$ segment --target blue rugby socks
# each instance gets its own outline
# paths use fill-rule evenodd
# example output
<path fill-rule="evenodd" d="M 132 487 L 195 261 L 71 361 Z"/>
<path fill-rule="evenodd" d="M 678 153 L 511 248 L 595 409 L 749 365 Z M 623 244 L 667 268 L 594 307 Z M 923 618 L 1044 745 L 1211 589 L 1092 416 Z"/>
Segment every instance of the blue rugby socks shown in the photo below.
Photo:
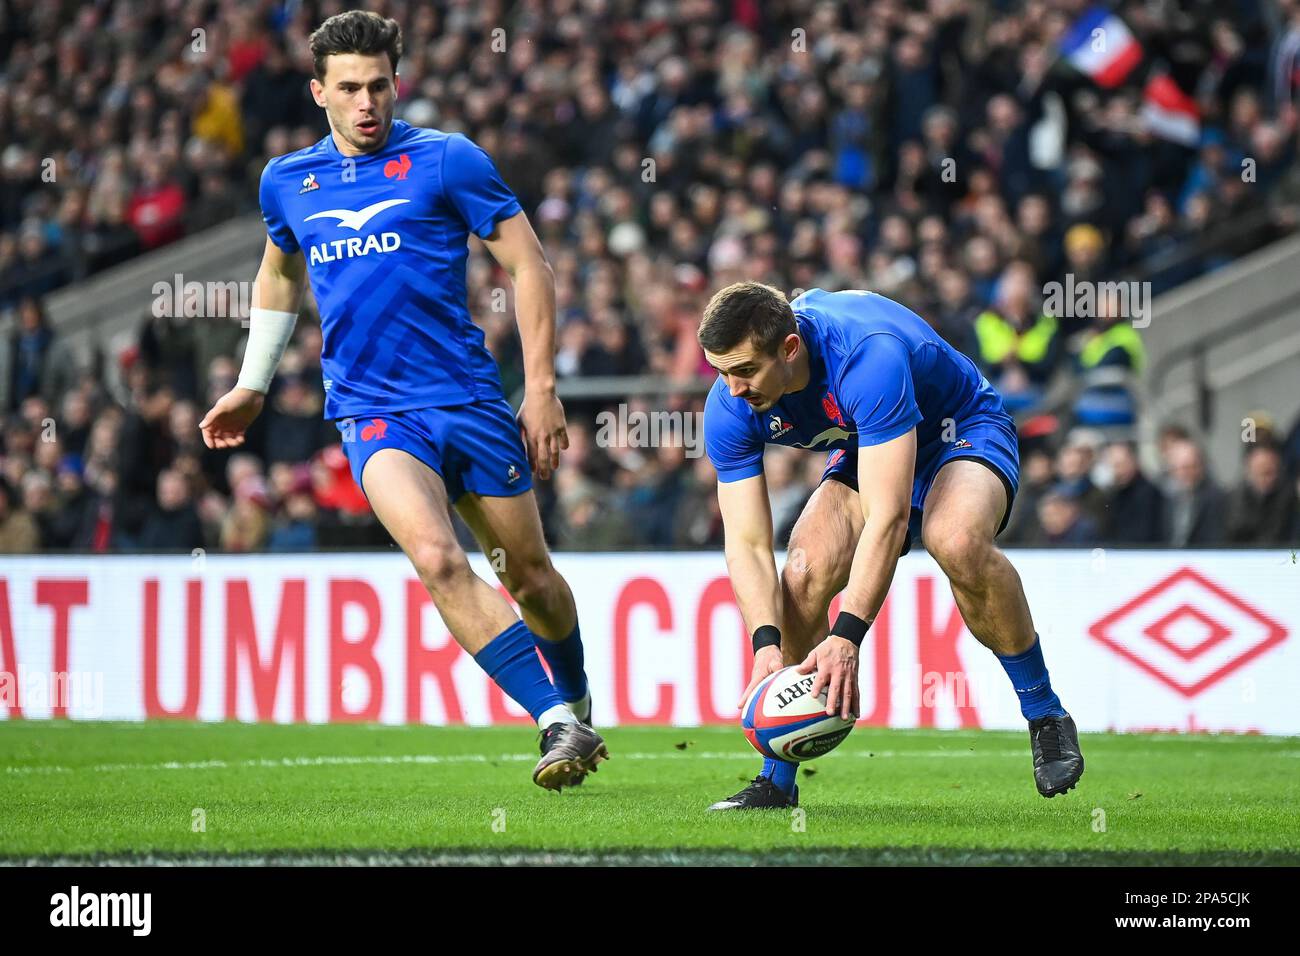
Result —
<path fill-rule="evenodd" d="M 578 625 L 576 621 L 572 631 L 564 640 L 551 641 L 534 634 L 535 643 L 550 669 L 555 688 L 563 700 L 570 704 L 579 704 L 587 698 L 588 686 L 584 668 L 584 653 Z"/>
<path fill-rule="evenodd" d="M 523 621 L 518 621 L 494 638 L 474 656 L 477 663 L 504 692 L 526 710 L 543 728 L 557 722 L 571 722 L 577 720 L 564 705 L 560 695 L 548 679 L 535 650 L 534 636 Z"/>
<path fill-rule="evenodd" d="M 1022 654 L 1011 656 L 995 655 L 1008 675 L 1019 698 L 1021 711 L 1027 721 L 1050 715 L 1064 716 L 1066 712 L 1059 699 L 1052 689 L 1048 672 L 1044 660 L 1039 637 L 1035 631 L 1035 643 Z"/>
<path fill-rule="evenodd" d="M 769 778 L 780 789 L 788 795 L 793 794 L 798 766 L 796 763 L 778 760 L 765 757 L 762 770 L 760 775 Z"/>

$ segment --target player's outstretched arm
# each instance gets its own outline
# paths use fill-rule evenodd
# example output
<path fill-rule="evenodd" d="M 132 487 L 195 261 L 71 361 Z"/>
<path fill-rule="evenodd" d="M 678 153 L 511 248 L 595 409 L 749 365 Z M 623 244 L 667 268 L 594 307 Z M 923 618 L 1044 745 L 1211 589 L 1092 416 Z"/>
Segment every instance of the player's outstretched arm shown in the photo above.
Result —
<path fill-rule="evenodd" d="M 265 395 L 294 327 L 305 283 L 305 261 L 301 252 L 286 253 L 268 238 L 263 257 L 254 285 L 249 334 L 240 375 L 235 388 L 219 399 L 198 425 L 208 448 L 233 448 L 244 444 L 246 429 L 261 411 Z"/>
<path fill-rule="evenodd" d="M 773 550 L 773 528 L 765 477 L 761 474 L 735 481 L 718 483 L 718 499 L 724 527 L 724 546 L 729 575 L 741 614 L 750 633 L 765 625 L 779 627 L 782 620 L 781 595 Z M 741 696 L 738 708 L 763 678 L 782 667 L 781 648 L 770 646 L 760 649 L 756 655 L 751 679 Z"/>
<path fill-rule="evenodd" d="M 802 673 L 818 672 L 811 691 L 815 695 L 827 689 L 827 715 L 838 711 L 844 719 L 859 712 L 858 649 L 866 629 L 874 619 L 885 600 L 908 529 L 916 447 L 916 432 L 914 427 L 902 435 L 879 445 L 858 447 L 859 497 L 865 522 L 852 562 L 848 585 L 843 593 L 841 612 L 828 637 L 811 652 L 800 667 Z"/>
<path fill-rule="evenodd" d="M 492 235 L 485 240 L 488 250 L 510 276 L 515 288 L 516 316 L 520 332 L 525 368 L 525 397 L 519 413 L 519 422 L 534 473 L 544 480 L 559 465 L 559 452 L 569 446 L 563 408 L 556 394 L 554 362 L 556 332 L 554 275 L 540 243 L 525 214 L 521 212 L 498 223 Z"/>

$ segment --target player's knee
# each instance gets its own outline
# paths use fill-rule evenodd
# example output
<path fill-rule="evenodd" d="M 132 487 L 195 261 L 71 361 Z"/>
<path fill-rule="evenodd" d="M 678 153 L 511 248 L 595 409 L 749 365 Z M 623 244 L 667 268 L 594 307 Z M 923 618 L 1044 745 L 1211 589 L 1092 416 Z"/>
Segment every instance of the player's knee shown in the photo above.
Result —
<path fill-rule="evenodd" d="M 838 575 L 828 560 L 818 560 L 802 548 L 792 546 L 787 555 L 787 560 L 781 574 L 781 584 L 787 598 L 803 606 L 816 606 L 828 603 L 840 589 Z"/>
<path fill-rule="evenodd" d="M 556 586 L 557 575 L 549 561 L 543 562 L 530 562 L 518 568 L 507 568 L 502 577 L 507 590 L 522 609 L 528 609 L 546 606 Z"/>
<path fill-rule="evenodd" d="M 428 541 L 413 547 L 410 558 L 421 580 L 434 595 L 450 593 L 471 573 L 464 553 L 454 541 Z"/>
<path fill-rule="evenodd" d="M 926 530 L 923 534 L 923 540 L 927 550 L 934 558 L 949 579 L 958 584 L 977 579 L 988 562 L 993 547 L 992 543 L 981 535 L 966 528 L 939 525 Z"/>

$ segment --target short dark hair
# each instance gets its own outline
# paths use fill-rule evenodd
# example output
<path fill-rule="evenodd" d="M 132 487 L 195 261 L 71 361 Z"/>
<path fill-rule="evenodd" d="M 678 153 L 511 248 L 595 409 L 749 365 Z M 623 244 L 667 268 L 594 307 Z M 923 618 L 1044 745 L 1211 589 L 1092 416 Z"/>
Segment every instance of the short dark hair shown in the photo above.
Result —
<path fill-rule="evenodd" d="M 309 37 L 310 49 L 314 59 L 314 69 L 317 80 L 323 80 L 326 70 L 326 58 L 331 55 L 348 54 L 373 55 L 387 53 L 394 74 L 403 51 L 401 27 L 396 21 L 368 11 L 352 10 L 329 17 Z"/>
<path fill-rule="evenodd" d="M 1243 456 L 1243 460 L 1248 460 L 1256 455 L 1260 453 L 1270 453 L 1280 458 L 1284 458 L 1284 450 L 1275 440 L 1267 439 L 1245 443 Z"/>
<path fill-rule="evenodd" d="M 785 295 L 781 290 L 758 282 L 748 281 L 733 284 L 722 289 L 713 296 L 705 310 L 696 336 L 703 350 L 716 354 L 725 353 L 750 340 L 766 354 L 775 354 L 782 342 L 797 329 L 793 312 Z"/>

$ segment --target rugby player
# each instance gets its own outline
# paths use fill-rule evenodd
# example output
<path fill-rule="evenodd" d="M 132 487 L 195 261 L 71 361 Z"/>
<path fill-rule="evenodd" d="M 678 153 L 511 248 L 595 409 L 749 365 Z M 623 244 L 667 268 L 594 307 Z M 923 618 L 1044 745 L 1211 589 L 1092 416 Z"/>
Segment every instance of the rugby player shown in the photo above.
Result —
<path fill-rule="evenodd" d="M 816 676 L 811 692 L 827 694 L 826 713 L 859 714 L 858 651 L 888 592 L 898 560 L 917 534 L 947 577 L 967 629 L 998 658 L 1011 682 L 1028 725 L 1036 787 L 1045 798 L 1072 789 L 1085 769 L 1074 722 L 1053 691 L 1018 573 L 993 541 L 1006 524 L 1019 478 L 1016 431 L 1000 397 L 969 358 L 952 348 L 920 317 L 892 300 L 871 292 L 810 290 L 790 303 L 780 290 L 755 282 L 741 282 L 716 292 L 703 315 L 697 338 L 719 376 L 706 401 L 704 429 L 707 452 L 716 469 L 729 575 L 755 650 L 752 678 L 741 700 L 766 676 L 793 663 Z M 762 462 L 767 442 L 830 453 L 822 480 L 790 533 L 789 552 L 799 556 L 776 573 L 771 515 Z M 768 759 L 752 784 L 709 809 L 722 810 L 797 807 L 796 764 Z M 842 609 L 832 627 L 828 620 L 829 603 L 842 590 Z"/>
<path fill-rule="evenodd" d="M 609 753 L 590 723 L 591 703 L 573 594 L 550 562 L 530 478 L 548 476 L 568 443 L 563 409 L 555 393 L 555 296 L 553 274 L 527 217 L 486 153 L 464 136 L 394 121 L 402 38 L 396 21 L 354 10 L 330 17 L 309 37 L 315 72 L 310 91 L 328 118 L 330 132 L 315 145 L 269 161 L 260 180 L 260 203 L 269 236 L 255 284 L 249 337 L 237 386 L 217 401 L 200 424 L 208 448 L 236 448 L 259 411 L 294 325 L 308 277 L 321 315 L 325 416 L 336 421 L 355 478 L 381 522 L 409 558 L 452 635 L 502 690 L 531 714 L 541 730 L 541 758 L 533 772 L 534 783 L 552 790 L 579 784 Z M 526 373 L 525 396 L 517 420 L 505 399 L 496 365 L 467 307 L 466 266 L 469 235 L 476 235 L 513 281 Z M 521 610 L 522 620 L 498 590 L 473 573 L 452 529 L 449 502 L 464 519 L 485 552 L 504 556 L 498 576 Z M 538 659 L 538 649 L 550 668 L 554 684 Z"/>

